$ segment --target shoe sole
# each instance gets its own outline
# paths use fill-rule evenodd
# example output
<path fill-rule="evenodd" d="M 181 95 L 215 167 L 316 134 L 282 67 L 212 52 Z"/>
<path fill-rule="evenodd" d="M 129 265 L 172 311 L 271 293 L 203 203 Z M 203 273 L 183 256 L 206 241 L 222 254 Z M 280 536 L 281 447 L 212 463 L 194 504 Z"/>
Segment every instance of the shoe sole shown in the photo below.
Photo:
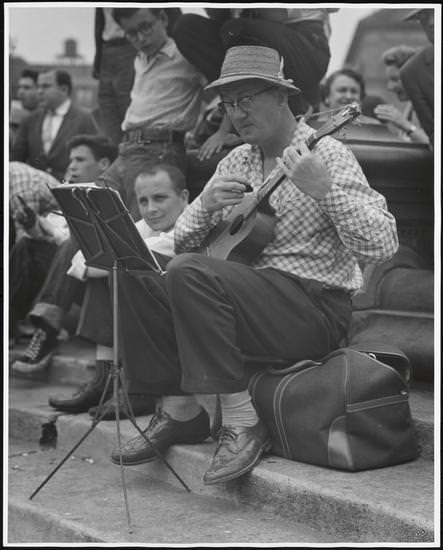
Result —
<path fill-rule="evenodd" d="M 29 374 L 42 371 L 46 369 L 51 359 L 55 352 L 55 351 L 46 356 L 43 360 L 36 364 L 30 366 L 29 364 L 19 360 L 13 363 L 12 368 L 13 371 L 22 373 L 23 374 Z"/>
<path fill-rule="evenodd" d="M 204 485 L 210 485 L 228 481 L 235 479 L 244 475 L 253 469 L 257 464 L 260 460 L 263 454 L 271 450 L 272 446 L 271 440 L 264 443 L 251 463 L 240 470 L 227 475 L 211 479 L 207 479 L 203 478 Z"/>
<path fill-rule="evenodd" d="M 159 458 L 156 456 L 152 456 L 154 457 L 144 459 L 140 459 L 137 461 L 126 462 L 122 460 L 122 464 L 123 466 L 127 466 L 138 465 L 148 463 L 156 460 Z M 111 462 L 116 465 L 120 465 L 120 460 L 115 460 L 112 456 L 111 458 Z"/>

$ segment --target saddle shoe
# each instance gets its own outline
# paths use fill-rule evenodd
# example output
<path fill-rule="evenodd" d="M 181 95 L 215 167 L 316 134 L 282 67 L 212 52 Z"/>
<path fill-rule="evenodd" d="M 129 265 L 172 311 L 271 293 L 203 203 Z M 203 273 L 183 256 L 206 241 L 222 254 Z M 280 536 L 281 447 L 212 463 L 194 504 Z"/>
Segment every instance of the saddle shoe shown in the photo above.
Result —
<path fill-rule="evenodd" d="M 219 435 L 218 444 L 211 465 L 203 477 L 204 484 L 209 485 L 234 479 L 243 475 L 252 470 L 259 461 L 263 453 L 270 450 L 272 445 L 270 437 L 266 428 L 260 420 L 258 423 L 251 427 L 244 427 L 222 426 Z"/>
<path fill-rule="evenodd" d="M 171 446 L 175 444 L 192 444 L 201 443 L 209 437 L 210 433 L 210 423 L 209 416 L 204 408 L 198 415 L 192 419 L 184 422 L 172 419 L 165 411 L 159 409 L 153 416 L 148 426 L 143 432 L 159 452 L 162 454 Z M 142 435 L 139 435 L 128 441 L 123 447 L 121 451 L 122 464 L 127 466 L 140 464 L 149 462 L 157 458 L 157 455 L 150 444 L 148 443 Z M 112 452 L 111 461 L 116 464 L 120 464 L 120 453 L 117 449 Z"/>

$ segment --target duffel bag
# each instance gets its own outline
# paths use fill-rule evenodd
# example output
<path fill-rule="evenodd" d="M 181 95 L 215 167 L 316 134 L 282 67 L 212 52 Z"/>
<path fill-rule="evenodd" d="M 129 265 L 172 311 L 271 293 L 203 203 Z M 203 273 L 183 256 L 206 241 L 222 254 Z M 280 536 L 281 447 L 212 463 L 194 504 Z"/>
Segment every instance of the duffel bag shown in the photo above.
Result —
<path fill-rule="evenodd" d="M 250 381 L 249 390 L 258 414 L 269 430 L 273 443 L 272 452 L 278 456 L 311 464 L 352 471 L 370 469 L 402 463 L 417 458 L 419 451 L 410 411 L 408 386 L 409 372 L 407 357 L 384 350 L 382 354 L 383 362 L 374 353 L 362 352 L 349 348 L 337 349 L 318 362 L 306 360 L 285 369 L 270 369 L 254 374 Z M 394 367 L 385 363 L 391 358 Z"/>

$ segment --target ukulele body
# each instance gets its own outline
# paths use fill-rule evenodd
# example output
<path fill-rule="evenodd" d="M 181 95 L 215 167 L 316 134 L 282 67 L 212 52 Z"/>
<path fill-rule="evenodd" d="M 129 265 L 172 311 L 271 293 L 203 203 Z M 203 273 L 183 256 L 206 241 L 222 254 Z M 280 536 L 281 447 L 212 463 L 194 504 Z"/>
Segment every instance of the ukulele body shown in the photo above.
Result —
<path fill-rule="evenodd" d="M 275 215 L 254 211 L 245 217 L 245 212 L 250 211 L 250 206 L 255 200 L 255 196 L 247 195 L 242 202 L 233 209 L 229 216 L 214 228 L 208 235 L 202 245 L 201 252 L 211 257 L 249 264 L 258 256 L 273 237 L 276 223 Z"/>

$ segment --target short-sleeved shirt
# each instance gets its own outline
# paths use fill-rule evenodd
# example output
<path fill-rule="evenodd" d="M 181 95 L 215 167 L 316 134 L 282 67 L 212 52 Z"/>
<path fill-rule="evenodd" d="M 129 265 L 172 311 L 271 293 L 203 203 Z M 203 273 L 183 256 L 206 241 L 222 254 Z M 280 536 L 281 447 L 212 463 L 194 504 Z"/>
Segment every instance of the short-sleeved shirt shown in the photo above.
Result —
<path fill-rule="evenodd" d="M 395 218 L 388 212 L 385 198 L 370 187 L 355 157 L 349 148 L 329 135 L 320 140 L 313 150 L 323 161 L 332 180 L 332 186 L 324 198 L 318 201 L 300 190 L 286 177 L 271 195 L 269 202 L 275 211 L 277 221 L 273 240 L 266 246 L 252 267 L 259 268 L 273 267 L 293 274 L 302 278 L 316 280 L 331 288 L 342 288 L 352 292 L 359 289 L 363 282 L 358 260 L 377 263 L 388 259 L 396 252 L 398 245 Z M 175 249 L 177 253 L 198 249 L 210 229 L 215 226 L 231 212 L 232 207 L 211 213 L 203 208 L 200 194 L 185 210 L 177 221 L 175 228 Z M 260 188 L 264 181 L 262 156 L 259 146 L 244 144 L 231 151 L 218 165 L 213 178 L 223 175 L 241 176 L 247 179 L 255 191 Z M 296 147 L 307 140 L 314 130 L 300 120 L 290 144 Z M 279 172 L 277 167 L 268 177 L 272 177 Z"/>
<path fill-rule="evenodd" d="M 143 52 L 139 52 L 134 60 L 135 74 L 134 84 L 131 93 L 131 101 L 122 124 L 122 130 L 127 130 L 145 126 L 186 132 L 195 126 L 200 110 L 203 87 L 206 82 L 205 77 L 181 55 L 173 39 L 168 38 L 164 45 L 152 58 L 148 59 Z"/>

